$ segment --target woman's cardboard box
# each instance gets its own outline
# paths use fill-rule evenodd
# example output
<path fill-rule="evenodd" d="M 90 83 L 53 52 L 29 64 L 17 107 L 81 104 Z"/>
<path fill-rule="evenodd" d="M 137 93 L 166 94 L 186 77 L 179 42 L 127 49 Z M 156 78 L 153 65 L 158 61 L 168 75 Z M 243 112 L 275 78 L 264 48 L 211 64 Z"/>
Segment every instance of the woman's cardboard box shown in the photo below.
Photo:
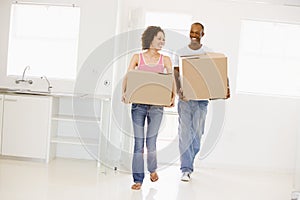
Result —
<path fill-rule="evenodd" d="M 138 70 L 132 70 L 127 73 L 127 83 L 125 95 L 125 103 L 135 103 L 148 104 L 155 105 L 170 106 L 171 102 L 173 82 L 173 78 L 172 74 L 168 73 L 157 73 Z"/>

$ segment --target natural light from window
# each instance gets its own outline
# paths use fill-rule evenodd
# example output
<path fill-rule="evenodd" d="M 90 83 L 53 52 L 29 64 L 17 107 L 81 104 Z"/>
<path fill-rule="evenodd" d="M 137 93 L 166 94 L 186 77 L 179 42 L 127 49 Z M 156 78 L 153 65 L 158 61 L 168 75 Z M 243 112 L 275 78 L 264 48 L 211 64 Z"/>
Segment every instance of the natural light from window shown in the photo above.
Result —
<path fill-rule="evenodd" d="M 78 7 L 66 6 L 19 4 L 12 4 L 11 11 L 11 17 L 9 39 L 7 75 L 22 75 L 23 71 L 26 66 L 30 66 L 30 70 L 26 72 L 26 76 L 35 76 L 40 77 L 44 75 L 51 78 L 64 79 L 75 79 L 77 71 L 77 57 L 79 30 L 80 14 L 80 10 Z"/>
<path fill-rule="evenodd" d="M 156 26 L 160 26 L 164 29 L 169 29 L 175 31 L 184 35 L 188 36 L 189 32 L 190 25 L 192 21 L 192 17 L 191 15 L 176 13 L 156 12 L 146 12 L 145 17 L 145 23 L 146 27 L 152 25 Z"/>
<path fill-rule="evenodd" d="M 299 54 L 300 38 L 300 24 L 284 23 L 247 20 L 242 20 L 240 43 L 238 64 L 237 85 L 237 93 L 246 93 L 263 95 L 300 97 L 300 81 L 299 77 L 300 73 L 300 58 Z"/>

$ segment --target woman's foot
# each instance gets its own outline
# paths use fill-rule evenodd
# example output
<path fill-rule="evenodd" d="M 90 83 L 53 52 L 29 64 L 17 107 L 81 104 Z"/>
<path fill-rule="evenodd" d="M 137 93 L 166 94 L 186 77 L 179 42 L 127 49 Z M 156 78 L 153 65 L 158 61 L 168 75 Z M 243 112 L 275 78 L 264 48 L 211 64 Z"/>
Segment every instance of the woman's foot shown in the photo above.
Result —
<path fill-rule="evenodd" d="M 131 188 L 131 189 L 136 190 L 140 190 L 142 185 L 141 183 L 136 183 L 132 185 Z"/>
<path fill-rule="evenodd" d="M 156 172 L 152 172 L 154 173 L 150 173 L 150 180 L 153 182 L 157 181 L 159 178 Z"/>

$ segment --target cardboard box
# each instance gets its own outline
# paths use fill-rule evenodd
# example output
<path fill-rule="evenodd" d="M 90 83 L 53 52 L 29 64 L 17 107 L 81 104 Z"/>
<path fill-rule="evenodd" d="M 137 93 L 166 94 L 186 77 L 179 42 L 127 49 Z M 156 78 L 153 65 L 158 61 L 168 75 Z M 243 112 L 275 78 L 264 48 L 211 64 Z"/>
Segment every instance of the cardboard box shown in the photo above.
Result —
<path fill-rule="evenodd" d="M 137 103 L 155 105 L 170 106 L 171 102 L 172 92 L 173 81 L 172 74 L 158 73 L 144 71 L 138 70 L 132 70 L 127 73 L 127 83 L 125 95 L 125 103 Z"/>
<path fill-rule="evenodd" d="M 227 91 L 227 58 L 224 54 L 218 53 L 207 53 L 191 56 L 182 56 L 179 63 L 180 67 L 181 81 L 182 86 L 183 94 L 187 99 L 195 100 L 208 99 L 226 99 Z"/>

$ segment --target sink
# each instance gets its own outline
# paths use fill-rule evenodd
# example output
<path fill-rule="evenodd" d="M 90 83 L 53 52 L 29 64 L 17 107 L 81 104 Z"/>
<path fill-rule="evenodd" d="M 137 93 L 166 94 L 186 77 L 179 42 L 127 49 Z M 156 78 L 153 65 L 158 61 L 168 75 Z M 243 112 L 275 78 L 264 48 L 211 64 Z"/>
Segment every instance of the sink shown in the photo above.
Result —
<path fill-rule="evenodd" d="M 20 94 L 24 94 L 39 95 L 52 95 L 49 92 L 45 91 L 30 90 L 28 89 L 20 89 L 4 88 L 0 88 L 0 93 L 5 93 Z"/>
<path fill-rule="evenodd" d="M 3 93 L 7 92 L 11 92 L 19 90 L 18 89 L 4 88 L 0 88 L 0 92 L 5 92 Z"/>
<path fill-rule="evenodd" d="M 51 95 L 51 93 L 47 91 L 43 91 L 29 90 L 25 90 L 21 89 L 20 90 L 16 90 L 10 91 L 13 93 L 20 94 L 24 94 L 39 95 Z"/>

